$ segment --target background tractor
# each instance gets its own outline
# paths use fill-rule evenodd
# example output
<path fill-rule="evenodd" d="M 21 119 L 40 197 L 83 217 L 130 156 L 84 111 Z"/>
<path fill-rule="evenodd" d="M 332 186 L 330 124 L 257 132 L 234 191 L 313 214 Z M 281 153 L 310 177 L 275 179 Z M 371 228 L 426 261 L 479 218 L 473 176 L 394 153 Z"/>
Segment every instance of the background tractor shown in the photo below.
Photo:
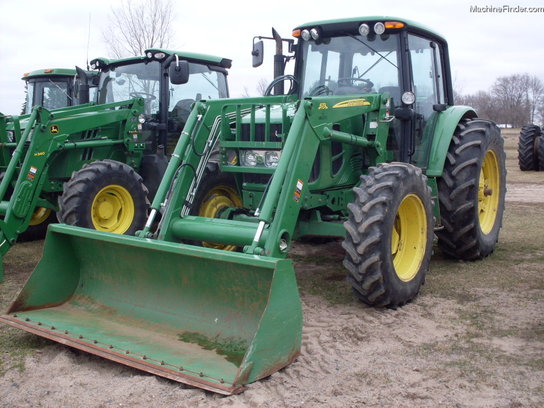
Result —
<path fill-rule="evenodd" d="M 85 71 L 81 70 L 79 77 L 77 69 L 55 68 L 53 69 L 43 69 L 37 70 L 24 74 L 22 78 L 25 82 L 26 92 L 26 96 L 23 109 L 22 114 L 30 114 L 34 106 L 41 106 L 49 110 L 87 103 L 90 101 L 96 101 L 98 95 L 97 90 L 99 76 L 98 72 Z M 81 85 L 85 87 L 83 95 L 79 95 L 79 89 Z"/>
<path fill-rule="evenodd" d="M 523 126 L 520 132 L 518 143 L 518 160 L 519 166 L 521 171 L 544 170 L 544 144 L 540 127 L 536 125 L 532 124 Z"/>
<path fill-rule="evenodd" d="M 505 157 L 499 128 L 490 121 L 478 119 L 473 108 L 454 105 L 447 42 L 435 32 L 407 20 L 384 17 L 364 17 L 304 24 L 293 30 L 294 40 L 272 35 L 276 42 L 276 77 L 269 87 L 277 96 L 197 102 L 190 114 L 153 201 L 146 225 L 134 238 L 69 226 L 50 226 L 42 260 L 2 321 L 14 326 L 167 378 L 226 394 L 240 391 L 244 385 L 269 375 L 293 361 L 301 351 L 302 313 L 292 260 L 286 259 L 293 240 L 306 236 L 342 237 L 348 278 L 357 296 L 368 305 L 395 308 L 413 300 L 418 293 L 429 269 L 434 233 L 443 252 L 456 259 L 475 260 L 488 256 L 496 246 L 502 221 L 505 191 Z M 262 62 L 264 47 L 260 41 L 253 46 L 254 66 Z M 295 59 L 294 74 L 282 72 L 287 59 Z M 291 82 L 287 96 L 280 93 L 284 80 Z M 294 55 L 282 55 L 284 43 Z"/>
<path fill-rule="evenodd" d="M 62 223 L 111 232 L 133 234 L 143 227 L 149 207 L 149 198 L 153 198 L 167 164 L 168 146 L 175 145 L 189 113 L 191 104 L 197 100 L 228 96 L 226 68 L 232 64 L 230 60 L 207 55 L 154 49 L 148 49 L 145 56 L 116 60 L 100 58 L 92 61 L 93 69 L 101 70 L 98 85 L 98 104 L 93 103 L 50 110 L 42 106 L 35 106 L 29 115 L 17 116 L 0 116 L 0 214 L 3 218 L 0 227 L 0 255 L 4 255 L 20 235 L 30 227 L 34 235 L 41 235 L 54 212 Z M 53 103 L 53 94 L 67 98 L 65 91 L 55 94 L 63 82 L 69 91 L 73 77 L 69 75 L 55 81 L 37 76 L 29 84 L 29 105 L 36 102 L 45 103 L 53 108 L 60 104 L 60 99 Z M 78 68 L 79 98 L 88 100 L 89 88 L 94 79 L 84 71 Z"/>

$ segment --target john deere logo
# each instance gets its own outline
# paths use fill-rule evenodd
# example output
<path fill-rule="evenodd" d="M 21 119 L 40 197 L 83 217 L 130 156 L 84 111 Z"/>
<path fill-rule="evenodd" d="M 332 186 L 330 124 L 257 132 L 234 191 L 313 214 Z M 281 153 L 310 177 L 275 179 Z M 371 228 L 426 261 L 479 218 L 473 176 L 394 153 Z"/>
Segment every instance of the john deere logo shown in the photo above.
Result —
<path fill-rule="evenodd" d="M 359 106 L 368 106 L 372 104 L 364 98 L 359 98 L 357 99 L 353 99 L 340 102 L 334 105 L 333 108 L 358 107 Z"/>
<path fill-rule="evenodd" d="M 51 125 L 50 129 L 50 133 L 55 135 L 59 133 L 59 129 L 57 125 Z"/>
<path fill-rule="evenodd" d="M 328 107 L 326 103 L 320 103 L 319 108 L 318 106 L 318 110 L 323 110 L 328 109 Z"/>

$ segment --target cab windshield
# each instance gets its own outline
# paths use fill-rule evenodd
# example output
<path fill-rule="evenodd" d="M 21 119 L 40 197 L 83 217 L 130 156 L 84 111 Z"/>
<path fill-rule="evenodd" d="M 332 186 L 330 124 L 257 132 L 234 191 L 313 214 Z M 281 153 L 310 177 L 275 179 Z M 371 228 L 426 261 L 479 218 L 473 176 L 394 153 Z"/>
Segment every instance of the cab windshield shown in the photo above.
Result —
<path fill-rule="evenodd" d="M 25 109 L 24 113 L 29 114 L 32 110 L 33 106 L 39 105 L 49 110 L 66 107 L 72 104 L 71 97 L 69 93 L 69 85 L 67 79 L 60 80 L 53 80 L 50 78 L 45 79 L 35 80 L 29 80 L 27 83 L 27 91 Z"/>
<path fill-rule="evenodd" d="M 138 97 L 145 98 L 145 114 L 154 114 L 158 113 L 159 107 L 159 95 L 160 63 L 154 60 L 153 62 L 124 65 L 113 67 L 108 71 L 102 73 L 100 81 L 99 104 L 117 102 Z"/>
<path fill-rule="evenodd" d="M 400 99 L 400 70 L 399 39 L 397 33 L 378 36 L 347 36 L 327 38 L 317 41 L 302 41 L 303 66 L 302 73 L 301 93 L 303 97 L 308 97 L 322 95 L 335 95 L 358 94 L 376 92 L 389 92 L 394 99 Z"/>

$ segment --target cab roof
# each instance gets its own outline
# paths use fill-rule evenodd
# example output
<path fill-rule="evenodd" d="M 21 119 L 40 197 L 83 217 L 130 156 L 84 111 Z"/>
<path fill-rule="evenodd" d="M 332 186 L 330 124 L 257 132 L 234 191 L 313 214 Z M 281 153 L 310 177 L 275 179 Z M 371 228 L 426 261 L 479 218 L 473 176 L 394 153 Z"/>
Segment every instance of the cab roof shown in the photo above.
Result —
<path fill-rule="evenodd" d="M 361 17 L 355 17 L 340 19 L 315 21 L 303 24 L 295 28 L 301 30 L 307 28 L 319 27 L 323 32 L 327 36 L 341 35 L 347 33 L 356 33 L 360 24 L 364 23 L 387 22 L 391 21 L 404 23 L 406 27 L 438 38 L 445 42 L 447 42 L 442 35 L 424 25 L 411 20 L 392 16 L 363 16 Z"/>
<path fill-rule="evenodd" d="M 47 69 L 43 69 L 35 70 L 30 72 L 24 73 L 21 79 L 26 80 L 33 78 L 46 77 L 72 77 L 76 75 L 76 69 L 60 68 L 49 68 Z"/>
<path fill-rule="evenodd" d="M 138 56 L 119 59 L 97 58 L 91 61 L 91 64 L 98 68 L 110 65 L 125 65 L 133 63 L 151 61 L 156 60 L 161 61 L 172 55 L 177 55 L 180 59 L 189 61 L 190 62 L 199 63 L 207 65 L 213 65 L 224 68 L 230 68 L 232 64 L 232 60 L 216 56 L 205 54 L 169 50 L 157 48 L 152 48 L 144 51 L 146 56 Z"/>

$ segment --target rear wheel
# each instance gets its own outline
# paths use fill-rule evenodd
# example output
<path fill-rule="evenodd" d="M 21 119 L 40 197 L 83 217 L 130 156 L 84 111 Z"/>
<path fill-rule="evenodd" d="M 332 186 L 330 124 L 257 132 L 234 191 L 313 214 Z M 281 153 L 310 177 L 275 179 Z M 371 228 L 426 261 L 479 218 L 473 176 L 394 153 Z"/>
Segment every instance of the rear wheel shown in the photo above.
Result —
<path fill-rule="evenodd" d="M 242 201 L 234 182 L 231 176 L 223 174 L 213 173 L 208 173 L 199 189 L 190 214 L 203 217 L 212 218 L 218 218 L 223 210 L 229 208 L 237 208 L 242 207 Z M 202 246 L 218 249 L 234 251 L 238 248 L 234 245 L 229 245 L 207 242 L 202 242 Z"/>
<path fill-rule="evenodd" d="M 541 134 L 541 128 L 535 125 L 527 125 L 522 127 L 518 142 L 518 160 L 520 169 L 524 171 L 539 170 L 539 159 L 537 149 L 537 144 Z M 542 161 L 540 165 L 544 165 Z"/>
<path fill-rule="evenodd" d="M 497 126 L 490 121 L 475 119 L 460 122 L 451 141 L 446 160 L 443 175 L 438 182 L 439 202 L 443 228 L 437 232 L 439 246 L 446 255 L 465 260 L 476 260 L 487 256 L 494 251 L 502 223 L 506 186 L 506 177 L 504 143 Z"/>
<path fill-rule="evenodd" d="M 81 170 L 74 172 L 71 179 L 65 184 L 63 193 L 59 198 L 59 220 L 64 223 L 97 230 L 123 234 L 132 235 L 144 226 L 149 205 L 147 198 L 147 190 L 142 181 L 141 177 L 129 166 L 123 163 L 111 160 L 104 160 L 85 165 Z"/>
<path fill-rule="evenodd" d="M 345 222 L 346 238 L 342 245 L 346 252 L 343 264 L 348 271 L 348 279 L 357 295 L 363 302 L 373 306 L 386 307 L 395 307 L 403 305 L 416 297 L 428 271 L 432 252 L 433 224 L 431 191 L 427 184 L 427 179 L 418 168 L 406 163 L 389 163 L 370 168 L 368 175 L 361 176 L 360 186 L 354 188 L 356 199 L 348 205 L 349 219 Z"/>

